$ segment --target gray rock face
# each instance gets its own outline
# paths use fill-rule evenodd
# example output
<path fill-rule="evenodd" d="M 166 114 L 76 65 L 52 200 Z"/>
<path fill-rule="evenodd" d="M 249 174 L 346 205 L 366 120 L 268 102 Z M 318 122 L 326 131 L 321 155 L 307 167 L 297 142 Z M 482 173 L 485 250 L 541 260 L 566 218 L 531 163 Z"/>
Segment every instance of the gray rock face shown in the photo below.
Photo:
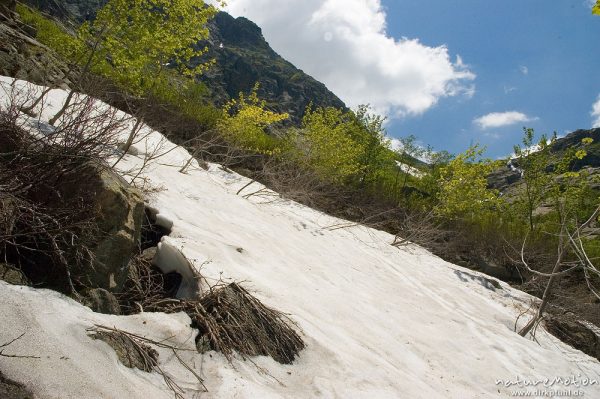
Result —
<path fill-rule="evenodd" d="M 496 170 L 491 173 L 487 177 L 488 188 L 499 190 L 500 192 L 504 192 L 508 187 L 518 182 L 521 178 L 521 173 L 513 167 L 511 168 L 508 164 Z"/>
<path fill-rule="evenodd" d="M 573 166 L 575 170 L 579 170 L 585 167 L 590 167 L 595 168 L 600 167 L 600 128 L 596 128 L 594 129 L 586 130 L 580 129 L 573 132 L 562 138 L 558 139 L 551 149 L 555 153 L 560 153 L 565 151 L 569 148 L 583 148 L 581 141 L 585 138 L 590 138 L 594 141 L 590 146 L 586 146 L 587 155 L 583 159 L 575 161 Z"/>
<path fill-rule="evenodd" d="M 570 148 L 583 149 L 582 140 L 585 138 L 591 138 L 593 143 L 585 147 L 587 154 L 583 159 L 574 161 L 572 165 L 573 170 L 578 171 L 583 169 L 587 170 L 589 176 L 600 176 L 600 128 L 585 130 L 581 129 L 573 132 L 564 137 L 557 139 L 550 149 L 555 159 L 560 159 L 561 155 Z M 509 163 L 494 171 L 487 176 L 488 187 L 504 192 L 508 190 L 520 181 L 522 177 L 514 160 Z M 596 189 L 600 189 L 600 184 L 590 178 L 592 188 Z M 553 166 L 549 165 L 548 172 L 552 170 Z"/>
<path fill-rule="evenodd" d="M 102 234 L 101 240 L 93 250 L 95 256 L 94 269 L 88 272 L 87 276 L 93 286 L 112 290 L 120 290 L 127 276 L 127 266 L 134 252 L 138 248 L 141 234 L 141 228 L 144 211 L 144 205 L 141 193 L 131 187 L 121 178 L 110 170 L 102 169 L 96 177 L 96 181 L 92 181 L 89 185 L 95 192 L 96 209 L 98 214 L 99 227 Z"/>
<path fill-rule="evenodd" d="M 207 47 L 209 51 L 201 60 L 216 59 L 216 65 L 200 78 L 213 90 L 213 99 L 218 103 L 238 96 L 239 92 L 249 92 L 257 81 L 260 85 L 258 93 L 260 97 L 266 99 L 268 106 L 278 112 L 288 112 L 292 123 L 299 124 L 307 106 L 311 102 L 316 106 L 331 106 L 344 109 L 346 105 L 323 84 L 305 73 L 283 58 L 272 49 L 263 37 L 261 29 L 251 21 L 242 17 L 234 18 L 225 12 L 219 12 L 209 24 L 210 38 L 200 45 Z"/>
<path fill-rule="evenodd" d="M 73 19 L 79 21 L 87 20 L 95 15 L 96 11 L 104 5 L 109 0 L 25 0 L 24 2 L 36 8 L 44 10 L 52 15 L 56 16 L 63 19 Z"/>

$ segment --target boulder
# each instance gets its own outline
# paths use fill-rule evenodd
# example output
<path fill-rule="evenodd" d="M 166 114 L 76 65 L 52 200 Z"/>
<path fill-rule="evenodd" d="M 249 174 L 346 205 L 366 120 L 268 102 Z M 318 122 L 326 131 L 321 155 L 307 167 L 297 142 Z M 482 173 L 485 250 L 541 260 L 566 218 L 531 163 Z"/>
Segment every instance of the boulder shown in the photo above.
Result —
<path fill-rule="evenodd" d="M 114 292 L 118 292 L 122 290 L 128 271 L 128 265 L 133 255 L 139 251 L 144 210 L 144 205 L 142 194 L 136 189 L 132 187 L 121 177 L 109 168 L 100 165 L 90 164 L 72 176 L 66 176 L 59 184 L 60 199 L 63 203 L 70 204 L 77 201 L 84 201 L 91 204 L 90 210 L 93 214 L 94 230 L 89 232 L 87 236 L 94 234 L 88 241 L 88 247 L 92 254 L 93 263 L 90 267 L 84 264 L 71 270 L 73 280 L 88 288 L 101 288 Z"/>
<path fill-rule="evenodd" d="M 39 42 L 35 39 L 36 29 L 19 20 L 17 14 L 9 11 L 0 4 L 0 74 L 26 80 L 40 85 L 55 85 L 66 89 L 71 83 L 67 76 L 69 68 L 66 64 L 55 52 Z"/>
<path fill-rule="evenodd" d="M 88 184 L 95 193 L 93 197 L 98 218 L 98 225 L 101 236 L 93 251 L 95 257 L 94 268 L 86 273 L 92 288 L 103 288 L 113 291 L 120 291 L 126 278 L 129 261 L 139 246 L 141 234 L 141 229 L 144 212 L 144 203 L 141 193 L 130 186 L 123 179 L 110 169 L 103 168 L 95 175 L 95 180 Z"/>
<path fill-rule="evenodd" d="M 93 311 L 98 313 L 119 315 L 121 313 L 119 303 L 116 297 L 110 292 L 101 288 L 95 288 L 86 290 L 82 299 L 81 298 L 81 303 L 86 306 L 90 307 Z"/>

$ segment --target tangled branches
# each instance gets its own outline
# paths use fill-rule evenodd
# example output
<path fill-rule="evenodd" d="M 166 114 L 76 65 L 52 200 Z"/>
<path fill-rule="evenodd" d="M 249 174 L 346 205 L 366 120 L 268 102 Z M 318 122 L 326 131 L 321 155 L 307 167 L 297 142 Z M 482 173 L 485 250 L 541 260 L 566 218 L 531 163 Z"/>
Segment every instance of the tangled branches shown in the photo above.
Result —
<path fill-rule="evenodd" d="M 100 107 L 96 101 L 86 96 L 77 96 L 59 126 L 53 127 L 38 119 L 21 114 L 20 109 L 36 97 L 36 90 L 32 85 L 20 88 L 2 83 L 4 94 L 3 103 L 0 107 L 0 260 L 18 267 L 36 283 L 41 283 L 69 293 L 76 293 L 77 282 L 73 281 L 72 274 L 73 269 L 81 270 L 92 267 L 93 259 L 91 248 L 98 238 L 99 230 L 91 200 L 92 190 L 81 182 L 90 181 L 89 176 L 103 169 L 103 160 L 112 152 L 119 133 L 127 121 L 117 111 Z M 40 104 L 42 111 L 45 104 Z"/>
<path fill-rule="evenodd" d="M 230 361 L 234 351 L 244 356 L 270 356 L 280 363 L 289 364 L 305 346 L 299 334 L 291 327 L 292 322 L 285 314 L 264 305 L 238 283 L 225 284 L 221 283 L 213 287 L 203 296 L 197 300 L 181 300 L 173 298 L 167 279 L 147 261 L 137 259 L 134 271 L 125 285 L 126 289 L 119 297 L 122 303 L 125 313 L 136 313 L 141 310 L 171 313 L 184 312 L 190 316 L 194 327 L 198 329 L 197 346 L 200 352 L 212 349 L 222 352 Z"/>
<path fill-rule="evenodd" d="M 156 341 L 128 332 L 114 328 L 98 325 L 87 330 L 89 335 L 96 339 L 99 339 L 109 344 L 114 349 L 123 364 L 130 368 L 137 368 L 143 371 L 149 372 L 156 371 L 162 376 L 168 388 L 174 393 L 176 398 L 183 399 L 184 389 L 175 382 L 174 379 L 161 368 L 158 362 L 159 354 L 152 346 L 170 350 L 174 355 L 182 366 L 192 373 L 205 393 L 207 390 L 202 378 L 179 356 L 179 351 L 188 351 L 191 349 L 185 349 L 169 344 L 164 341 Z"/>
<path fill-rule="evenodd" d="M 234 351 L 247 356 L 270 356 L 277 361 L 284 364 L 292 363 L 296 355 L 304 348 L 304 344 L 300 336 L 287 324 L 291 320 L 280 312 L 265 306 L 241 286 L 236 283 L 232 283 L 214 290 L 200 299 L 199 303 L 187 302 L 182 304 L 185 311 L 192 316 L 193 321 L 200 331 L 200 336 L 198 342 L 207 342 L 211 348 L 222 352 L 229 358 Z"/>

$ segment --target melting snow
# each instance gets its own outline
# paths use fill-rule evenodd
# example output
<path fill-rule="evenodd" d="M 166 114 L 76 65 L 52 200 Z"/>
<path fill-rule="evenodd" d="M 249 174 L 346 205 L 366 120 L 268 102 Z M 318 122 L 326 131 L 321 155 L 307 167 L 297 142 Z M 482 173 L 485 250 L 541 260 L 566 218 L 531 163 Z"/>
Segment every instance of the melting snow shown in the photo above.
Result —
<path fill-rule="evenodd" d="M 220 279 L 242 281 L 266 304 L 289 313 L 302 331 L 307 347 L 292 365 L 282 365 L 265 356 L 254 359 L 255 364 L 235 359 L 233 368 L 220 354 L 185 352 L 185 357 L 204 378 L 209 392 L 199 394 L 192 376 L 168 352 L 160 351 L 160 363 L 187 391 L 187 397 L 224 398 L 465 398 L 508 397 L 520 387 L 510 386 L 510 381 L 568 377 L 580 382 L 587 378 L 600 381 L 600 363 L 559 341 L 540 328 L 535 341 L 518 336 L 513 330 L 516 317 L 529 306 L 533 298 L 502 283 L 499 290 L 482 275 L 444 261 L 416 245 L 398 249 L 389 245 L 395 237 L 383 232 L 359 226 L 342 229 L 332 228 L 343 221 L 287 200 L 267 201 L 258 197 L 243 198 L 235 193 L 249 181 L 212 163 L 206 171 L 195 164 L 185 174 L 178 172 L 190 155 L 147 128 L 148 135 L 119 166 L 124 170 L 141 166 L 144 155 L 158 145 L 173 150 L 155 161 L 142 175 L 158 191 L 149 197 L 160 221 L 172 229 L 171 236 L 163 238 L 160 253 L 186 277 L 191 276 L 190 266 L 195 268 L 210 282 Z M 166 339 L 180 346 L 193 347 L 194 331 L 187 316 L 146 313 L 134 316 L 99 315 L 59 294 L 50 291 L 0 284 L 1 344 L 26 331 L 24 336 L 4 351 L 9 354 L 40 355 L 40 359 L 0 358 L 0 370 L 9 378 L 27 384 L 39 398 L 172 398 L 160 375 L 128 369 L 119 363 L 115 354 L 105 343 L 88 338 L 85 331 L 95 323 L 114 326 L 157 340 Z M 62 90 L 53 90 L 40 120 L 49 119 L 67 95 Z M 581 390 L 589 398 L 600 397 L 600 385 L 567 388 Z M 195 288 L 190 280 L 182 295 L 189 295 Z M 566 389 L 560 383 L 547 389 Z M 5 89 L 12 79 L 2 78 Z M 26 87 L 26 82 L 16 81 L 17 87 Z"/>

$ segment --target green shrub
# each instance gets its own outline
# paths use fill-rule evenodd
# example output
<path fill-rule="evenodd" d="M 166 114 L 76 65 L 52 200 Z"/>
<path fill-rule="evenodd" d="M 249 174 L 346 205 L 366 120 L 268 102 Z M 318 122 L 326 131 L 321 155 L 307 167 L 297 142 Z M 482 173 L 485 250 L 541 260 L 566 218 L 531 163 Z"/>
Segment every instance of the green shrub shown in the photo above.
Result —
<path fill-rule="evenodd" d="M 217 127 L 226 140 L 235 146 L 251 152 L 267 155 L 274 155 L 281 152 L 280 140 L 266 133 L 265 129 L 270 126 L 288 118 L 288 114 L 281 114 L 267 110 L 265 101 L 260 99 L 257 95 L 258 87 L 257 83 L 247 97 L 241 92 L 238 99 L 233 99 L 226 103 L 223 108 L 222 118 L 217 123 Z"/>

